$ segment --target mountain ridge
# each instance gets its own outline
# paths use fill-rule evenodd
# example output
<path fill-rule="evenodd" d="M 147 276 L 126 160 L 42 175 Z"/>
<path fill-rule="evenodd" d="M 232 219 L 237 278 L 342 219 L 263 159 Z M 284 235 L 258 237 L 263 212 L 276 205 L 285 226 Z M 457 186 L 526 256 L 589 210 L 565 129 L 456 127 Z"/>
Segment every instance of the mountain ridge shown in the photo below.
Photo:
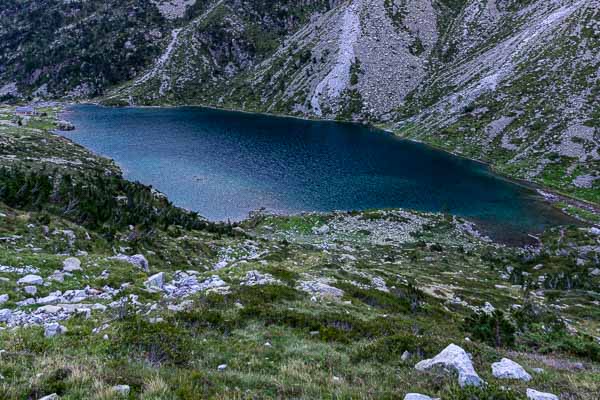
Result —
<path fill-rule="evenodd" d="M 58 67 L 58 76 L 46 78 L 38 68 L 21 81 L 11 81 L 11 65 L 19 63 L 19 51 L 9 60 L 0 63 L 0 94 L 15 94 L 80 99 L 98 98 L 111 105 L 184 105 L 193 104 L 304 117 L 360 121 L 383 127 L 401 136 L 429 143 L 448 151 L 484 161 L 503 174 L 533 182 L 568 195 L 598 204 L 600 181 L 600 111 L 598 106 L 600 95 L 600 2 L 596 0 L 368 0 L 279 2 L 223 0 L 215 1 L 186 0 L 149 2 L 129 0 L 125 6 L 114 4 L 111 13 L 99 18 L 97 6 L 87 11 L 87 18 L 122 22 L 122 14 L 133 10 L 141 30 L 119 29 L 99 74 L 89 79 L 80 71 L 77 79 Z M 67 42 L 70 37 L 58 31 L 53 36 L 55 43 Z M 48 80 L 47 86 L 31 83 L 36 74 Z M 81 54 L 90 53 L 83 42 Z M 59 2 L 46 0 L 59 10 Z M 116 45 L 123 45 L 126 58 Z"/>

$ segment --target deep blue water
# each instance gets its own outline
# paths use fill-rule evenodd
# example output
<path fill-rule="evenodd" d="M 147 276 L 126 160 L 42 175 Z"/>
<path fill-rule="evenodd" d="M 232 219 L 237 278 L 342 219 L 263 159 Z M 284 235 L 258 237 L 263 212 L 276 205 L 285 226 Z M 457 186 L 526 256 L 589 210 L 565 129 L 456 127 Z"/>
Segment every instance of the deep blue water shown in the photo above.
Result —
<path fill-rule="evenodd" d="M 544 202 L 534 191 L 496 176 L 484 165 L 439 151 L 423 145 L 399 139 L 385 132 L 357 125 L 311 121 L 223 111 L 192 107 L 178 108 L 108 108 L 87 105 L 70 107 L 65 116 L 77 126 L 75 131 L 62 133 L 67 137 L 99 154 L 113 158 L 122 167 L 127 178 L 151 185 L 163 192 L 177 205 L 197 211 L 202 215 L 213 220 L 242 219 L 251 211 L 262 207 L 282 213 L 400 207 L 428 211 L 443 211 L 471 218 L 495 233 L 503 232 L 506 236 L 538 232 L 548 226 L 571 221 Z"/>

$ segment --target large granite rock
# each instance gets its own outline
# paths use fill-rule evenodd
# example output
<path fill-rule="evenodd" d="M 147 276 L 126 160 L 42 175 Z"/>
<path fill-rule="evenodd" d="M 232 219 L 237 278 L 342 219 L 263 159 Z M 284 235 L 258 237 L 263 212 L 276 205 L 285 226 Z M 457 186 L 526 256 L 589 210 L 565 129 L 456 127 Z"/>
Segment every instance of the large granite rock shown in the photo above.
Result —
<path fill-rule="evenodd" d="M 63 261 L 63 270 L 66 272 L 71 272 L 80 271 L 82 270 L 81 265 L 81 263 L 79 259 L 74 257 L 69 257 Z"/>
<path fill-rule="evenodd" d="M 30 274 L 23 277 L 16 282 L 20 285 L 42 285 L 44 281 L 42 277 L 38 275 Z"/>
<path fill-rule="evenodd" d="M 476 372 L 469 356 L 462 348 L 454 344 L 451 344 L 432 359 L 424 360 L 416 364 L 415 368 L 422 371 L 432 369 L 438 367 L 458 373 L 458 381 L 461 387 L 468 386 L 481 386 L 483 382 Z"/>
<path fill-rule="evenodd" d="M 500 362 L 492 363 L 492 372 L 494 377 L 501 379 L 513 379 L 525 381 L 530 381 L 532 378 L 530 374 L 526 372 L 522 366 L 515 362 L 507 358 L 503 358 Z"/>
<path fill-rule="evenodd" d="M 558 396 L 557 396 L 553 394 L 542 392 L 532 389 L 527 389 L 527 398 L 530 400 L 559 400 Z"/>

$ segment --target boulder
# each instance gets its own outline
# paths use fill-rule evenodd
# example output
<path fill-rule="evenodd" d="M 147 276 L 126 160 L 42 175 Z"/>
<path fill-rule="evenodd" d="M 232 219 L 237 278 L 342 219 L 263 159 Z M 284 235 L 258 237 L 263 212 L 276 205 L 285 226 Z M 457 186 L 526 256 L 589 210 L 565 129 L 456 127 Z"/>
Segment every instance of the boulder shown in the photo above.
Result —
<path fill-rule="evenodd" d="M 50 280 L 60 282 L 64 282 L 64 279 L 65 275 L 63 272 L 59 271 L 54 271 L 54 273 L 47 278 Z"/>
<path fill-rule="evenodd" d="M 468 386 L 481 386 L 483 382 L 474 369 L 472 362 L 468 354 L 460 347 L 454 344 L 451 344 L 432 359 L 424 360 L 415 365 L 415 369 L 422 371 L 440 367 L 447 370 L 451 370 L 458 373 L 458 382 L 461 387 Z"/>
<path fill-rule="evenodd" d="M 494 313 L 495 309 L 495 308 L 491 303 L 487 302 L 486 302 L 483 307 L 482 310 L 484 313 L 490 315 Z"/>
<path fill-rule="evenodd" d="M 344 291 L 338 288 L 331 286 L 323 281 L 315 280 L 317 281 L 303 281 L 299 283 L 298 289 L 317 296 L 319 297 L 328 298 L 339 299 L 344 295 Z"/>
<path fill-rule="evenodd" d="M 57 122 L 57 126 L 58 130 L 63 131 L 70 131 L 75 130 L 75 127 L 71 122 L 63 120 L 58 120 Z"/>
<path fill-rule="evenodd" d="M 0 311 L 0 322 L 8 322 L 12 316 L 12 310 L 8 309 L 3 309 L 1 310 Z"/>
<path fill-rule="evenodd" d="M 527 389 L 527 398 L 530 400 L 559 400 L 558 396 L 548 393 L 542 392 L 532 389 Z"/>
<path fill-rule="evenodd" d="M 1 295 L 0 296 L 0 304 L 3 304 L 9 300 L 9 295 L 7 294 L 3 294 Z"/>
<path fill-rule="evenodd" d="M 54 294 L 50 294 L 50 295 L 40 298 L 37 299 L 36 303 L 42 305 L 47 305 L 56 304 L 62 301 L 62 298 L 59 296 Z"/>
<path fill-rule="evenodd" d="M 148 278 L 144 283 L 145 286 L 149 289 L 159 289 L 159 290 L 163 288 L 165 279 L 165 276 L 164 272 L 160 272 Z"/>
<path fill-rule="evenodd" d="M 51 323 L 47 325 L 46 325 L 44 333 L 45 337 L 53 337 L 67 332 L 67 328 L 57 323 Z"/>
<path fill-rule="evenodd" d="M 227 364 L 222 364 L 220 365 L 219 365 L 217 369 L 219 370 L 217 371 L 225 371 L 223 370 L 227 369 Z"/>
<path fill-rule="evenodd" d="M 422 394 L 414 393 L 409 393 L 405 395 L 404 400 L 438 400 L 440 399 L 435 399 L 431 397 Z"/>
<path fill-rule="evenodd" d="M 493 377 L 500 379 L 513 379 L 520 380 L 528 382 L 532 379 L 531 375 L 527 373 L 523 367 L 517 363 L 511 360 L 506 358 L 502 358 L 500 362 L 493 363 L 492 366 Z"/>
<path fill-rule="evenodd" d="M 318 227 L 316 227 L 312 229 L 313 233 L 317 234 L 318 235 L 324 235 L 330 232 L 330 227 L 327 225 L 323 225 L 317 228 Z"/>
<path fill-rule="evenodd" d="M 31 295 L 35 295 L 37 292 L 37 287 L 35 286 L 25 286 L 23 290 L 24 290 L 25 293 Z"/>
<path fill-rule="evenodd" d="M 130 386 L 128 385 L 124 385 L 120 384 L 122 385 L 117 385 L 112 387 L 112 390 L 118 394 L 122 396 L 128 396 L 130 392 Z"/>
<path fill-rule="evenodd" d="M 81 263 L 79 259 L 74 257 L 70 257 L 63 261 L 63 271 L 68 272 L 82 271 L 81 264 Z"/>
<path fill-rule="evenodd" d="M 57 393 L 52 393 L 52 394 L 41 397 L 39 400 L 59 400 L 60 398 Z"/>
<path fill-rule="evenodd" d="M 23 277 L 17 281 L 17 284 L 22 285 L 42 285 L 44 281 L 42 277 L 37 275 L 30 274 Z"/>

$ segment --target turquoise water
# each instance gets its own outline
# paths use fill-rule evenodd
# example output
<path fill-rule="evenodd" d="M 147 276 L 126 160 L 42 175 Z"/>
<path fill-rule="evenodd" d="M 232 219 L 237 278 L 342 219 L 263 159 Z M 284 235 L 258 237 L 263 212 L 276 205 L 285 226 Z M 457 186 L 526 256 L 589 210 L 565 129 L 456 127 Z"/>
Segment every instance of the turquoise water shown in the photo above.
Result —
<path fill-rule="evenodd" d="M 485 165 L 448 154 L 423 145 L 399 139 L 388 133 L 359 125 L 309 121 L 191 107 L 179 108 L 108 108 L 86 105 L 71 107 L 64 117 L 76 124 L 76 131 L 62 133 L 67 137 L 99 154 L 113 158 L 122 167 L 127 178 L 151 185 L 168 195 L 175 204 L 193 210 L 213 220 L 241 220 L 251 211 L 262 207 L 280 213 L 402 207 L 426 211 L 441 211 L 471 218 L 493 234 L 509 237 L 539 232 L 546 227 L 573 221 L 548 206 L 534 191 L 495 176 Z"/>

